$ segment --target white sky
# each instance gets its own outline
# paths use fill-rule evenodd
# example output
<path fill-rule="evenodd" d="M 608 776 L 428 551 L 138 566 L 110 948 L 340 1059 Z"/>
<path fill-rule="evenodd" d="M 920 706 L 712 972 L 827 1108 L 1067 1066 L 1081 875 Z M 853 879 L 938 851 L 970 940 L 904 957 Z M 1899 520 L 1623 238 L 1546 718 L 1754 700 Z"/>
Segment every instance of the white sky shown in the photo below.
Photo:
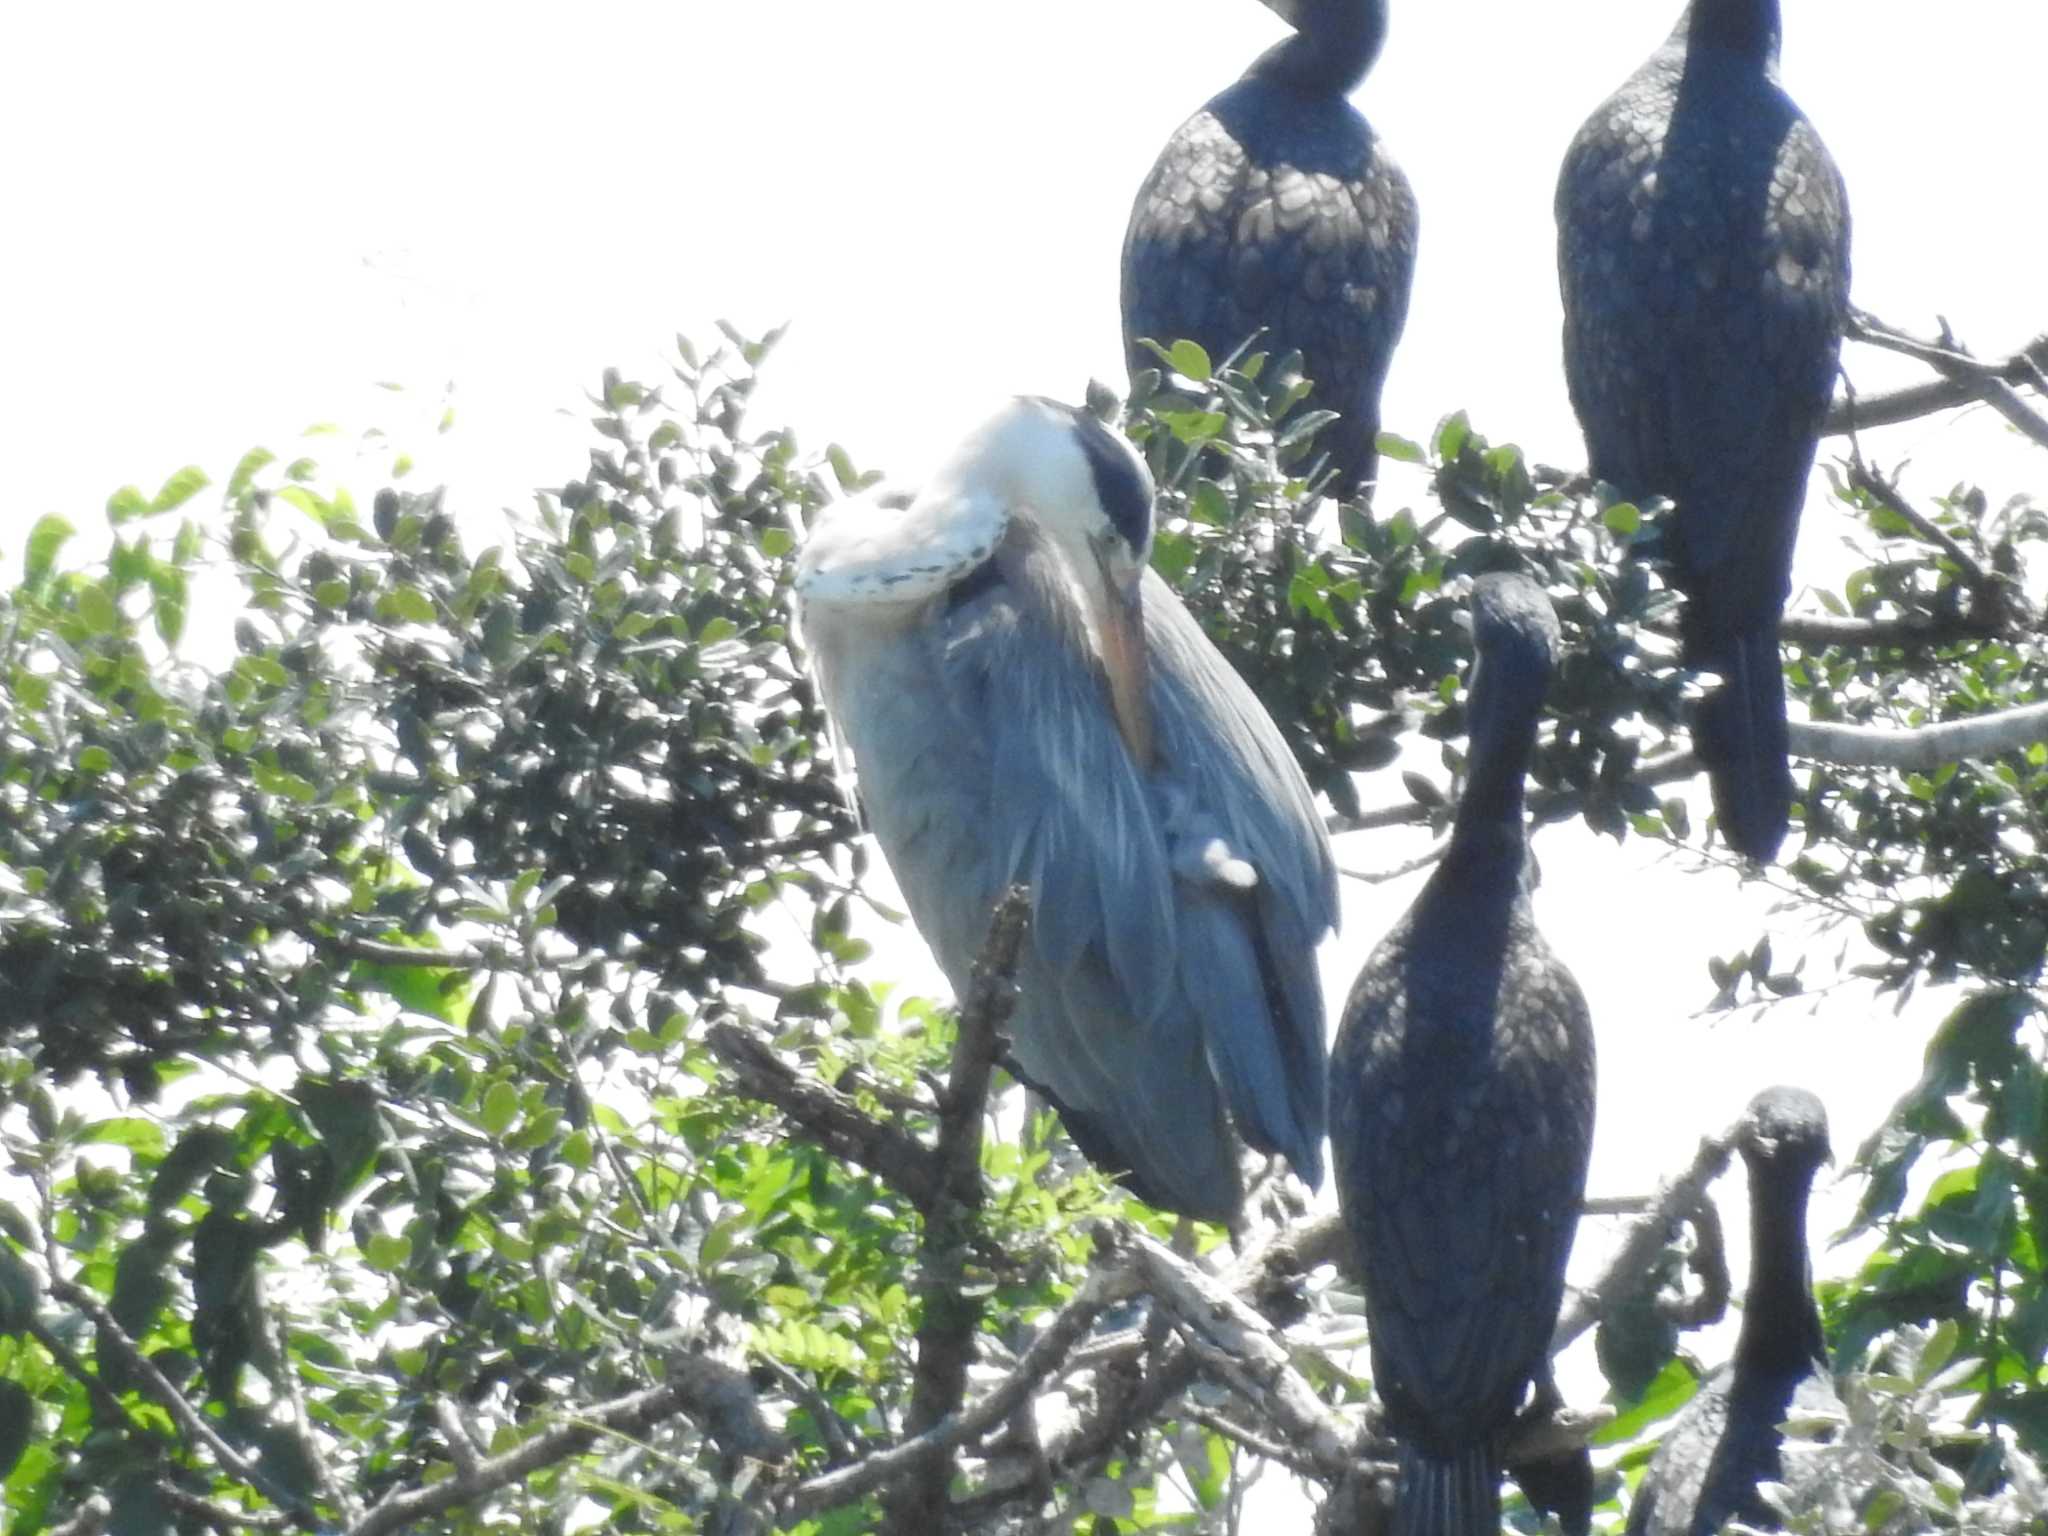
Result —
<path fill-rule="evenodd" d="M 1252 0 L 1045 0 L 1035 5 L 679 0 L 679 4 L 512 7 L 413 4 L 6 7 L 0 19 L 0 204 L 8 219 L 0 318 L 0 572 L 17 569 L 23 532 L 41 512 L 64 511 L 92 539 L 106 493 L 197 460 L 218 480 L 252 443 L 283 451 L 315 420 L 345 428 L 314 451 L 342 467 L 356 433 L 380 426 L 478 516 L 573 475 L 582 462 L 581 396 L 608 363 L 650 379 L 672 334 L 794 322 L 760 396 L 757 425 L 795 424 L 806 448 L 842 441 L 860 463 L 911 475 L 994 396 L 1027 389 L 1076 398 L 1089 375 L 1121 382 L 1115 268 L 1131 195 L 1168 133 L 1282 31 Z M 1420 439 L 1452 408 L 1551 463 L 1584 461 L 1560 375 L 1551 195 L 1562 150 L 1584 115 L 1669 31 L 1676 0 L 1395 0 L 1388 47 L 1357 99 L 1415 183 L 1423 224 L 1414 308 L 1386 391 L 1386 426 Z M 2003 352 L 2048 326 L 2039 77 L 2048 29 L 2042 0 L 1787 0 L 1785 77 L 1841 163 L 1855 216 L 1854 298 L 1894 323 L 1929 331 L 1940 313 L 1981 353 Z M 1767 1081 L 1803 1081 L 1828 1099 L 1844 1157 L 1911 1079 L 1928 1012 L 1901 1027 L 1860 988 L 1758 1020 L 1701 1021 L 1705 956 L 1747 945 L 1765 924 L 1770 893 L 1651 866 L 1644 849 L 1549 832 L 1538 915 L 1591 994 L 1604 1055 L 1595 1192 L 1642 1190 Z M 1923 501 L 1970 476 L 2001 500 L 2041 472 L 1982 411 L 1893 430 L 1871 444 Z M 1334 1010 L 1360 957 L 1415 889 L 1351 888 L 1345 938 L 1325 952 Z M 1816 513 L 1801 544 L 1800 580 L 1840 573 L 1839 533 Z M 1410 849 L 1397 835 L 1344 848 L 1346 863 L 1384 867 Z M 1866 390 L 1914 375 L 1858 348 L 1848 363 Z M 345 472 L 360 498 L 379 483 L 376 458 Z M 433 434 L 451 380 L 457 430 Z"/>

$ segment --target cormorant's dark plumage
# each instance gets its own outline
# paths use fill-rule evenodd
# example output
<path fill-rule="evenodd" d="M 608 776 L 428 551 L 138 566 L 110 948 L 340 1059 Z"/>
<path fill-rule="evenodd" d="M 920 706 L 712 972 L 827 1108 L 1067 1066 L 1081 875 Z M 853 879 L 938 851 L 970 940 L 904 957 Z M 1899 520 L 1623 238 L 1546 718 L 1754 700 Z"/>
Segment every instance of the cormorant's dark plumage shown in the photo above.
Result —
<path fill-rule="evenodd" d="M 1522 810 L 1524 775 L 1560 636 L 1547 596 L 1524 576 L 1484 576 L 1475 585 L 1471 606 L 1478 659 L 1471 682 L 1469 775 L 1447 850 L 1419 897 L 1365 963 L 1348 1001 L 1331 1064 L 1330 1119 L 1339 1199 L 1365 1289 L 1375 1384 L 1401 1449 L 1395 1536 L 1498 1536 L 1501 1455 L 1530 1381 L 1543 1371 L 1581 1201 L 1593 1128 L 1594 1042 L 1583 994 L 1534 927 Z"/>
<path fill-rule="evenodd" d="M 1849 220 L 1843 184 L 1822 142 L 1778 83 L 1779 0 L 1695 0 L 1663 47 L 1585 122 L 1567 154 L 1557 194 L 1566 373 L 1595 474 L 1634 499 L 1663 494 L 1678 503 L 1672 577 L 1688 599 L 1682 629 L 1686 662 L 1724 678 L 1695 717 L 1696 750 L 1708 768 L 1722 835 L 1735 850 L 1763 860 L 1775 855 L 1787 823 L 1793 785 L 1786 763 L 1785 701 L 1778 635 L 1805 488 L 1836 371 L 1849 282 Z"/>
<path fill-rule="evenodd" d="M 1342 413 L 1316 441 L 1330 448 L 1341 494 L 1351 494 L 1376 477 L 1380 393 L 1406 314 L 1415 256 L 1416 208 L 1407 180 L 1348 98 L 1381 51 L 1386 25 L 1386 0 L 1265 0 L 1298 28 L 1175 131 L 1136 197 L 1122 255 L 1122 317 L 1131 370 L 1158 364 L 1140 340 L 1194 339 L 1219 360 L 1263 327 L 1259 348 L 1276 355 L 1299 349 L 1316 404 Z"/>
<path fill-rule="evenodd" d="M 1759 1481 L 1782 1481 L 1780 1424 L 1796 1413 L 1839 1411 L 1811 1286 L 1805 1225 L 1808 1196 L 1816 1170 L 1829 1156 L 1826 1116 L 1819 1099 L 1798 1088 L 1775 1087 L 1752 1099 L 1739 1144 L 1750 1178 L 1752 1265 L 1734 1358 L 1709 1378 L 1667 1433 L 1638 1489 L 1627 1526 L 1628 1536 L 1712 1536 L 1731 1515 L 1762 1528 L 1777 1529 L 1777 1518 L 1756 1492 Z"/>

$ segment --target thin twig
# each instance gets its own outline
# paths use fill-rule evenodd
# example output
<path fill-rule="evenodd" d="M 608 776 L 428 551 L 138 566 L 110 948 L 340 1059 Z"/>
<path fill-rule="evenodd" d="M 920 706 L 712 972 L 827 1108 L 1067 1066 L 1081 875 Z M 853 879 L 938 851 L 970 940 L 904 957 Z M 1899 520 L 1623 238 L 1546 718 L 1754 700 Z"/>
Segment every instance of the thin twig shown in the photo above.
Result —
<path fill-rule="evenodd" d="M 1953 386 L 1965 391 L 1965 397 L 1980 399 L 2038 445 L 2048 448 L 2048 422 L 2021 400 L 2012 387 L 2013 383 L 2040 385 L 2044 353 L 2048 353 L 2048 336 L 2041 337 L 2000 363 L 1987 364 L 1956 348 L 1946 336 L 1942 342 L 1929 342 L 1906 334 L 1859 310 L 1853 314 L 1850 334 L 1859 340 L 1912 357 L 1935 369 Z M 1853 411 L 1855 425 L 1874 424 Z"/>
<path fill-rule="evenodd" d="M 1849 484 L 1870 496 L 1910 526 L 1920 537 L 1933 544 L 1956 566 L 1966 585 L 1976 594 L 2000 608 L 2004 602 L 2003 580 L 1989 571 L 1948 532 L 1913 506 L 1890 481 L 1870 468 L 1859 456 L 1849 465 Z"/>
<path fill-rule="evenodd" d="M 1822 431 L 1831 436 L 1906 422 L 1973 401 L 1987 401 L 1988 386 L 2041 386 L 2042 374 L 2048 370 L 2048 334 L 2040 335 L 2001 361 L 1986 363 L 1910 340 L 1866 315 L 1859 315 L 1851 334 L 1855 339 L 1913 356 L 1944 373 L 1943 379 L 1876 395 L 1846 395 L 1832 403 Z"/>
<path fill-rule="evenodd" d="M 526 1480 L 532 1474 L 583 1450 L 604 1432 L 632 1433 L 682 1412 L 699 1421 L 728 1456 L 775 1463 L 788 1457 L 790 1444 L 767 1423 L 746 1374 L 699 1355 L 671 1361 L 669 1382 L 580 1412 L 531 1436 L 501 1456 L 478 1459 L 470 1470 L 428 1485 L 393 1492 L 349 1528 L 344 1536 L 383 1536 Z"/>

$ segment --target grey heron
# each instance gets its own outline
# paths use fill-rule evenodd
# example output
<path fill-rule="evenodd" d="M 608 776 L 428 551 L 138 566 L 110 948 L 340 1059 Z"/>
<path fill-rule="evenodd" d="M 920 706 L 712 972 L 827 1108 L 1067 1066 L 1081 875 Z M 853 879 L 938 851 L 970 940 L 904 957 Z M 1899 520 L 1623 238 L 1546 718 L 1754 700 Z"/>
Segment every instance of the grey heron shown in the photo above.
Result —
<path fill-rule="evenodd" d="M 1084 410 L 1023 396 L 1003 405 L 960 444 L 905 507 L 871 495 L 840 502 L 820 515 L 799 560 L 794 596 L 827 711 L 856 768 L 865 815 L 918 927 L 956 990 L 963 989 L 996 900 L 1014 882 L 1031 886 L 1034 917 L 1011 1028 L 1017 1074 L 1049 1098 L 1079 1147 L 1152 1204 L 1198 1218 L 1230 1220 L 1243 1198 L 1237 1140 L 1285 1158 L 1310 1185 L 1320 1182 L 1326 1079 L 1324 1012 L 1313 950 L 1337 919 L 1334 860 L 1308 785 L 1271 720 L 1167 585 L 1150 570 L 1153 482 L 1134 448 Z"/>

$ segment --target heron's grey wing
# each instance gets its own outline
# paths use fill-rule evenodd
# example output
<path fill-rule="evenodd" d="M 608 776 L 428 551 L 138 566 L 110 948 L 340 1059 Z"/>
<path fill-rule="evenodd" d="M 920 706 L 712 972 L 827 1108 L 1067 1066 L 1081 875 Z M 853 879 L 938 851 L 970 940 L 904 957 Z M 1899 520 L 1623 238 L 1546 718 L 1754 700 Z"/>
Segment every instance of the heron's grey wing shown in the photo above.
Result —
<path fill-rule="evenodd" d="M 1154 775 L 1179 884 L 1179 984 L 1200 1019 L 1206 1047 L 1241 1133 L 1256 1147 L 1285 1154 L 1310 1184 L 1320 1180 L 1327 1072 L 1324 1004 L 1313 952 L 1323 934 L 1337 925 L 1336 869 L 1328 838 L 1307 782 L 1262 706 L 1162 580 L 1147 571 L 1144 601 L 1159 759 Z M 1217 840 L 1257 878 L 1248 890 L 1204 873 L 1200 852 Z"/>
<path fill-rule="evenodd" d="M 1129 1173 L 1137 1193 L 1155 1204 L 1216 1220 L 1235 1213 L 1238 1197 L 1235 1155 L 1223 1126 L 1206 1029 L 1191 1017 L 1180 960 L 1182 911 L 1151 791 L 1133 766 L 1107 706 L 1103 680 L 1034 614 L 1000 590 L 949 611 L 940 636 L 945 687 L 958 727 L 987 744 L 987 796 L 975 834 L 989 862 L 982 883 L 1028 882 L 1033 892 L 1034 925 L 1030 959 L 1011 1029 L 1020 1071 L 1053 1099 L 1084 1152 Z"/>

